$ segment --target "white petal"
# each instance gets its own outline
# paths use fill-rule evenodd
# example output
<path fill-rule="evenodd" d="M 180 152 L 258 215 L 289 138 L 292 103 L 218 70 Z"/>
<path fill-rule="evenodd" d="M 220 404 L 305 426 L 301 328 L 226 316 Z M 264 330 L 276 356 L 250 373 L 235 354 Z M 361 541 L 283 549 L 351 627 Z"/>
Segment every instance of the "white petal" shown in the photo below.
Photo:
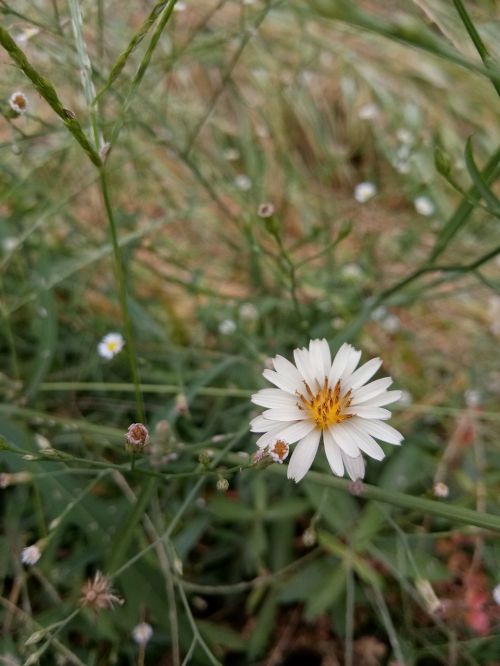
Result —
<path fill-rule="evenodd" d="M 374 358 L 366 363 L 357 370 L 344 382 L 344 386 L 353 390 L 362 386 L 375 374 L 382 364 L 382 360 L 379 358 Z"/>
<path fill-rule="evenodd" d="M 344 369 L 340 378 L 342 382 L 349 381 L 351 375 L 354 371 L 358 364 L 361 357 L 361 351 L 354 349 L 352 346 L 344 368 Z"/>
<path fill-rule="evenodd" d="M 257 405 L 269 408 L 276 407 L 293 406 L 297 403 L 297 398 L 280 389 L 263 389 L 251 395 L 251 401 Z"/>
<path fill-rule="evenodd" d="M 281 407 L 265 410 L 262 415 L 267 419 L 279 421 L 293 421 L 309 419 L 309 415 L 305 410 L 301 409 L 294 405 L 293 406 Z"/>
<path fill-rule="evenodd" d="M 328 428 L 334 440 L 341 449 L 348 455 L 352 457 L 357 457 L 360 453 L 359 449 L 354 440 L 350 435 L 348 430 L 346 430 L 344 424 L 336 424 Z"/>
<path fill-rule="evenodd" d="M 362 402 L 363 406 L 384 406 L 398 401 L 401 397 L 403 391 L 397 390 L 388 391 L 365 401 L 364 399 Z"/>
<path fill-rule="evenodd" d="M 316 384 L 314 369 L 310 361 L 308 349 L 294 349 L 294 357 L 297 368 L 304 380 L 314 392 L 318 388 Z"/>
<path fill-rule="evenodd" d="M 314 376 L 320 386 L 323 384 L 325 377 L 328 377 L 331 363 L 330 358 L 330 354 L 328 344 L 325 339 L 321 340 L 317 339 L 315 340 L 311 340 L 309 346 L 309 355 L 310 361 L 313 367 Z"/>
<path fill-rule="evenodd" d="M 340 377 L 345 366 L 346 360 L 347 360 L 348 350 L 351 346 L 346 343 L 343 343 L 335 355 L 329 375 L 329 383 L 334 386 Z"/>
<path fill-rule="evenodd" d="M 296 444 L 289 462 L 287 474 L 288 478 L 299 482 L 309 470 L 316 455 L 321 433 L 320 429 L 315 429 Z"/>
<path fill-rule="evenodd" d="M 338 476 L 343 476 L 344 472 L 344 467 L 340 448 L 336 444 L 329 430 L 323 430 L 323 438 L 325 451 L 329 465 L 334 474 Z"/>
<path fill-rule="evenodd" d="M 273 360 L 273 364 L 276 371 L 280 374 L 282 374 L 298 385 L 301 385 L 302 381 L 302 377 L 296 367 L 288 360 L 281 355 L 277 355 Z"/>
<path fill-rule="evenodd" d="M 378 443 L 367 433 L 361 429 L 358 428 L 356 424 L 351 421 L 346 424 L 346 429 L 348 426 L 351 430 L 353 438 L 360 450 L 376 460 L 383 460 L 385 457 L 385 453 Z"/>
<path fill-rule="evenodd" d="M 392 414 L 390 411 L 379 407 L 374 407 L 370 405 L 357 405 L 349 408 L 347 412 L 364 418 L 373 419 L 382 419 L 382 420 L 390 418 Z"/>
<path fill-rule="evenodd" d="M 252 432 L 266 432 L 278 425 L 277 423 L 264 418 L 261 414 L 250 421 L 250 427 Z"/>
<path fill-rule="evenodd" d="M 351 404 L 354 405 L 365 402 L 370 399 L 377 396 L 385 391 L 393 382 L 392 378 L 389 377 L 385 378 L 379 379 L 359 388 L 354 391 Z"/>
<path fill-rule="evenodd" d="M 287 425 L 282 423 L 274 430 L 264 434 L 257 441 L 257 445 L 261 447 L 269 445 L 276 439 L 281 439 L 290 444 L 292 444 L 310 433 L 315 427 L 315 423 L 308 421 L 300 421 Z"/>
<path fill-rule="evenodd" d="M 277 386 L 281 389 L 295 396 L 295 392 L 302 388 L 300 384 L 292 380 L 287 376 L 278 373 L 269 369 L 265 369 L 263 372 L 263 376 L 270 382 Z"/>
<path fill-rule="evenodd" d="M 377 420 L 363 419 L 355 417 L 351 420 L 365 432 L 378 439 L 385 442 L 396 445 L 399 445 L 404 438 L 402 434 L 391 426 L 381 421 Z"/>
<path fill-rule="evenodd" d="M 282 439 L 280 436 L 284 428 L 282 423 L 278 423 L 278 424 L 273 426 L 273 427 L 263 434 L 257 439 L 256 444 L 259 448 L 264 448 L 273 443 L 278 439 Z"/>
<path fill-rule="evenodd" d="M 351 457 L 342 452 L 342 456 L 345 467 L 350 477 L 354 481 L 364 478 L 365 471 L 365 467 L 363 457 L 360 455 L 355 458 Z"/>

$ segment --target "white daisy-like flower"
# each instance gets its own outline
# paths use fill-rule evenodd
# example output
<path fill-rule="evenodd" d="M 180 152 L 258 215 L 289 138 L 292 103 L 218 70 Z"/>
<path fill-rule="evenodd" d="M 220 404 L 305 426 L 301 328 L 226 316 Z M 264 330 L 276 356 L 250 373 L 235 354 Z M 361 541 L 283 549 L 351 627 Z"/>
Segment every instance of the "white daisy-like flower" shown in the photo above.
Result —
<path fill-rule="evenodd" d="M 245 174 L 238 174 L 235 179 L 234 182 L 237 188 L 243 191 L 247 191 L 251 189 L 252 185 L 252 182 L 250 178 Z"/>
<path fill-rule="evenodd" d="M 223 335 L 229 335 L 233 334 L 236 330 L 236 323 L 231 319 L 226 319 L 221 321 L 218 327 L 219 333 Z"/>
<path fill-rule="evenodd" d="M 151 639 L 153 635 L 153 630 L 150 624 L 146 622 L 142 622 L 136 625 L 132 631 L 132 637 L 135 642 L 139 645 L 143 646 L 147 644 Z"/>
<path fill-rule="evenodd" d="M 435 211 L 435 206 L 432 200 L 425 196 L 418 196 L 414 201 L 415 211 L 416 209 L 417 213 L 423 216 L 432 216 Z"/>
<path fill-rule="evenodd" d="M 372 182 L 363 182 L 356 185 L 354 192 L 354 196 L 355 200 L 359 203 L 366 203 L 371 199 L 377 194 L 377 190 L 376 185 Z"/>
<path fill-rule="evenodd" d="M 9 101 L 9 105 L 11 109 L 20 115 L 26 113 L 28 106 L 28 101 L 26 96 L 21 91 L 16 91 L 10 96 Z"/>
<path fill-rule="evenodd" d="M 373 103 L 367 103 L 360 107 L 358 111 L 358 117 L 362 120 L 372 120 L 376 118 L 379 114 L 379 110 L 377 106 Z"/>
<path fill-rule="evenodd" d="M 105 335 L 101 341 L 98 345 L 98 354 L 103 358 L 108 359 L 112 359 L 116 355 L 123 349 L 125 342 L 122 335 L 119 333 L 110 333 Z"/>
<path fill-rule="evenodd" d="M 328 343 L 323 339 L 310 341 L 309 348 L 294 349 L 295 365 L 280 355 L 273 359 L 274 370 L 264 369 L 263 376 L 278 388 L 264 388 L 252 396 L 252 402 L 267 409 L 251 421 L 251 431 L 262 434 L 256 443 L 261 448 L 269 447 L 279 440 L 295 445 L 288 467 L 288 478 L 299 482 L 311 467 L 322 438 L 328 463 L 335 475 L 341 476 L 346 472 L 354 480 L 364 478 L 365 468 L 362 453 L 381 461 L 386 455 L 375 439 L 399 446 L 403 439 L 402 434 L 384 422 L 392 415 L 384 406 L 397 401 L 401 395 L 401 391 L 387 391 L 393 380 L 389 377 L 366 383 L 383 364 L 380 358 L 372 359 L 356 370 L 362 353 L 346 343 L 342 345 L 332 362 Z"/>
<path fill-rule="evenodd" d="M 35 544 L 28 547 L 24 548 L 21 554 L 21 562 L 28 566 L 32 566 L 36 564 L 39 560 L 41 556 L 41 551 L 39 547 Z"/>

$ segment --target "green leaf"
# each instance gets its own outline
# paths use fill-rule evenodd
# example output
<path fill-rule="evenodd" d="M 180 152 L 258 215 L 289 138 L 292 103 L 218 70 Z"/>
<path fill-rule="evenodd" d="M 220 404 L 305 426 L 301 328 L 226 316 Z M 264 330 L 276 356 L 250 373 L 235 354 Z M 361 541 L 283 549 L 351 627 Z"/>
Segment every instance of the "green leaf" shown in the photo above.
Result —
<path fill-rule="evenodd" d="M 487 182 L 480 172 L 475 163 L 472 146 L 472 137 L 469 137 L 466 144 L 465 153 L 465 163 L 470 176 L 473 182 L 481 196 L 488 205 L 493 215 L 500 217 L 500 202 L 498 199 L 489 187 Z"/>
<path fill-rule="evenodd" d="M 215 624 L 215 623 L 205 620 L 197 620 L 197 625 L 200 632 L 204 639 L 214 646 L 220 646 L 227 649 L 237 651 L 244 651 L 247 644 L 246 640 L 238 633 L 232 629 L 220 623 Z"/>
<path fill-rule="evenodd" d="M 275 621 L 278 609 L 277 596 L 276 591 L 271 591 L 268 595 L 261 607 L 257 617 L 257 621 L 249 640 L 247 652 L 248 659 L 253 663 L 256 658 L 263 654 L 268 643 L 272 632 L 275 627 Z"/>
<path fill-rule="evenodd" d="M 232 500 L 224 496 L 215 496 L 207 508 L 212 513 L 218 518 L 222 520 L 238 522 L 248 522 L 254 520 L 254 510 L 251 508 L 244 505 L 239 500 Z"/>
<path fill-rule="evenodd" d="M 329 576 L 324 579 L 320 588 L 310 595 L 310 598 L 306 605 L 305 616 L 307 620 L 313 620 L 328 610 L 339 598 L 344 593 L 346 582 L 346 572 L 343 564 L 339 563 L 334 566 Z"/>
<path fill-rule="evenodd" d="M 308 503 L 305 501 L 298 498 L 289 498 L 291 499 L 286 499 L 271 505 L 265 509 L 264 519 L 269 521 L 280 520 L 301 515 L 307 511 L 308 507 Z"/>

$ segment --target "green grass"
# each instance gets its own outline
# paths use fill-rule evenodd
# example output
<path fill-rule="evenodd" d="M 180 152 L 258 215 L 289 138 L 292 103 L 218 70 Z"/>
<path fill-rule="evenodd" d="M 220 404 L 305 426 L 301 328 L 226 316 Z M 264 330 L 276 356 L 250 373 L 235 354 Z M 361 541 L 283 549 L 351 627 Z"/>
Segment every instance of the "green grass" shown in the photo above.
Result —
<path fill-rule="evenodd" d="M 0 150 L 0 319 L 1 325 L 0 484 L 2 488 L 0 662 L 10 664 L 260 664 L 325 663 L 328 655 L 345 664 L 491 664 L 498 655 L 500 613 L 491 593 L 498 581 L 500 365 L 498 358 L 500 133 L 498 128 L 499 38 L 494 3 L 433 0 L 399 3 L 206 0 L 175 12 L 174 0 L 153 4 L 49 0 L 1 2 Z M 254 467 L 255 436 L 249 433 L 250 394 L 265 384 L 261 376 L 267 357 L 285 354 L 317 337 L 326 337 L 334 351 L 345 340 L 363 350 L 363 359 L 381 355 L 384 369 L 409 396 L 390 421 L 406 435 L 402 448 L 387 447 L 384 463 L 369 460 L 363 490 L 331 475 L 323 455 L 318 455 L 312 472 L 298 486 L 286 479 L 286 466 Z M 80 604 L 81 588 L 99 569 L 125 603 L 97 615 Z M 124 445 L 127 427 L 138 420 L 148 424 L 152 440 L 144 454 L 131 456 Z M 125 350 L 108 362 L 98 356 L 96 345 L 111 330 L 126 338 Z M 143 650 L 132 641 L 132 629 L 143 620 L 153 625 L 153 638 Z M 375 181 L 379 193 L 364 205 L 354 201 L 354 187 L 362 181 Z M 17 89 L 29 98 L 28 114 L 15 118 L 7 101 Z M 21 565 L 21 549 L 37 542 L 44 552 L 33 568 Z M 413 203 L 425 196 L 435 205 L 432 216 L 418 215 Z M 435 498 L 432 487 L 440 480 L 450 488 L 447 499 Z M 264 201 L 275 205 L 271 221 L 257 214 Z"/>

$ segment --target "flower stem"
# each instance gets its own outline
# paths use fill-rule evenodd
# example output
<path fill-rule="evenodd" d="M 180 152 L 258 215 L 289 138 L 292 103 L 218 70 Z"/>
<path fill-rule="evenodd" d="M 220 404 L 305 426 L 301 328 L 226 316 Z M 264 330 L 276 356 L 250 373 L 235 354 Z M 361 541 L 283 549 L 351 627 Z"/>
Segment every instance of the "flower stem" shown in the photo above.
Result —
<path fill-rule="evenodd" d="M 118 292 L 124 327 L 124 331 L 131 374 L 135 394 L 137 417 L 138 422 L 144 422 L 144 405 L 141 391 L 134 337 L 133 334 L 130 314 L 128 304 L 127 292 L 121 252 L 118 240 L 116 224 L 113 211 L 110 200 L 106 175 L 104 168 L 100 168 L 100 186 L 105 208 L 111 236 L 115 268 L 115 274 L 118 287 Z"/>

